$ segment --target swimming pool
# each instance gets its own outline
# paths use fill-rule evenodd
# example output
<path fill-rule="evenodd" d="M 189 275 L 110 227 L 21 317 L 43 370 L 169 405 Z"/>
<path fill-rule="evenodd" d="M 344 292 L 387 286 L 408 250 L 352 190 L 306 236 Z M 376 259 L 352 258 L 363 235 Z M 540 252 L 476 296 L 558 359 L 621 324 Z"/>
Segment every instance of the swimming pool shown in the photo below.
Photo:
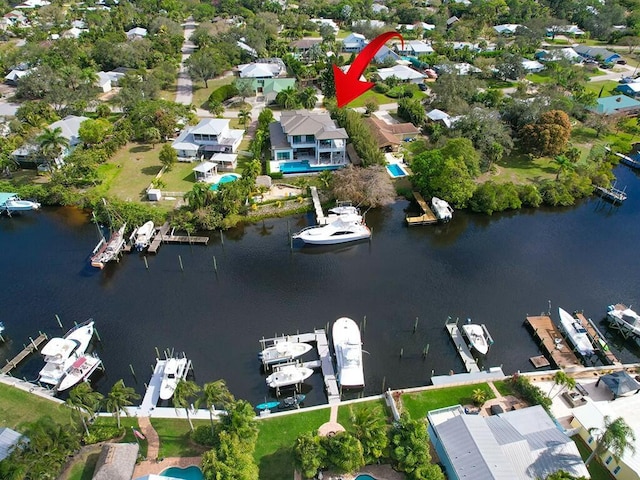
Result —
<path fill-rule="evenodd" d="M 218 186 L 221 184 L 232 182 L 236 180 L 241 177 L 241 175 L 234 173 L 227 173 L 222 175 L 220 179 L 215 183 L 211 185 L 210 190 L 216 191 L 218 190 Z"/>
<path fill-rule="evenodd" d="M 392 178 L 395 178 L 407 176 L 407 172 L 398 164 L 390 164 L 386 166 L 386 167 L 389 174 Z"/>
<path fill-rule="evenodd" d="M 204 480 L 204 477 L 199 467 L 195 466 L 190 466 L 186 468 L 174 467 L 168 468 L 161 472 L 161 475 L 167 477 L 184 480 Z"/>
<path fill-rule="evenodd" d="M 373 477 L 367 474 L 360 474 L 354 479 L 357 480 L 376 480 L 375 477 Z"/>
<path fill-rule="evenodd" d="M 319 172 L 326 170 L 334 170 L 338 169 L 342 167 L 342 165 L 333 165 L 315 166 L 311 166 L 308 161 L 298 161 L 296 162 L 281 162 L 279 165 L 280 172 L 284 174 L 296 173 L 300 173 Z"/>

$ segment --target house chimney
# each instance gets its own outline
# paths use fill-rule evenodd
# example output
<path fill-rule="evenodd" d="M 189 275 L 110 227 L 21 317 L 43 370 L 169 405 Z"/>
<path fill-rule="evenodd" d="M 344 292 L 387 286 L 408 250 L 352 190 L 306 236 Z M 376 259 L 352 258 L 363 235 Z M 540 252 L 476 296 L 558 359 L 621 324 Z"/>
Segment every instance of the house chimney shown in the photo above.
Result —
<path fill-rule="evenodd" d="M 622 97 L 620 96 L 616 98 L 616 102 L 620 102 L 622 101 Z"/>

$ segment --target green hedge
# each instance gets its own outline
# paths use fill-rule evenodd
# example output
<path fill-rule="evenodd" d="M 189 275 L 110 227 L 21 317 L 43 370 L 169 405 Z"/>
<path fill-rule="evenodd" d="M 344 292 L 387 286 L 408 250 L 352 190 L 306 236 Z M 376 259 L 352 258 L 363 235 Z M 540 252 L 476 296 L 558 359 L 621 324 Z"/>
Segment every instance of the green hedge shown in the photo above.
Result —
<path fill-rule="evenodd" d="M 237 95 L 238 95 L 238 91 L 234 84 L 227 84 L 229 85 L 224 85 L 218 88 L 212 92 L 208 99 L 208 103 L 216 102 L 221 103 Z"/>

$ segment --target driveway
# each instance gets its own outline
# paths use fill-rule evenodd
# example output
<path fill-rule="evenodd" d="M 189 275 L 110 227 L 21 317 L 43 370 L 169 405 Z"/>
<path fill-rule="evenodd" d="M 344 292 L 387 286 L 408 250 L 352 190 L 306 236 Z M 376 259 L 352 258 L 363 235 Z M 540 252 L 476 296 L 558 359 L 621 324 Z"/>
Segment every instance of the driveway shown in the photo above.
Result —
<path fill-rule="evenodd" d="M 197 25 L 197 23 L 191 20 L 182 25 L 185 27 L 183 32 L 184 38 L 184 42 L 182 48 L 182 53 L 177 82 L 176 103 L 187 105 L 191 105 L 193 98 L 193 88 L 192 81 L 185 66 L 185 62 L 194 51 L 196 48 L 195 44 L 189 40 Z"/>

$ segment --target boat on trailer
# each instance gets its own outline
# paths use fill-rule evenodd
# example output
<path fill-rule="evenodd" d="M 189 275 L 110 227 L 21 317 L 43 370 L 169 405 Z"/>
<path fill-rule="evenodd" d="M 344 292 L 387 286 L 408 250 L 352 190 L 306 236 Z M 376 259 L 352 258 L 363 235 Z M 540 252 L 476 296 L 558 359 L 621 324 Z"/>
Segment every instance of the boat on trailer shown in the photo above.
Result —
<path fill-rule="evenodd" d="M 569 313 L 561 308 L 558 308 L 561 323 L 560 326 L 568 339 L 573 345 L 578 353 L 584 357 L 587 357 L 593 355 L 595 350 L 586 330 L 580 322 L 579 320 L 574 317 Z"/>
<path fill-rule="evenodd" d="M 335 321 L 332 328 L 332 338 L 336 357 L 337 369 L 337 379 L 341 386 L 345 388 L 361 388 L 365 386 L 362 358 L 362 348 L 361 337 L 358 325 L 351 318 L 343 317 Z"/>
<path fill-rule="evenodd" d="M 275 343 L 275 344 L 264 349 L 259 353 L 259 357 L 264 365 L 269 365 L 282 362 L 290 361 L 303 355 L 312 349 L 311 345 L 304 343 L 280 341 Z"/>
<path fill-rule="evenodd" d="M 475 324 L 471 322 L 471 319 L 468 319 L 466 324 L 462 325 L 462 332 L 469 342 L 469 346 L 481 355 L 486 355 L 490 347 L 493 343 L 493 340 L 484 324 Z"/>

